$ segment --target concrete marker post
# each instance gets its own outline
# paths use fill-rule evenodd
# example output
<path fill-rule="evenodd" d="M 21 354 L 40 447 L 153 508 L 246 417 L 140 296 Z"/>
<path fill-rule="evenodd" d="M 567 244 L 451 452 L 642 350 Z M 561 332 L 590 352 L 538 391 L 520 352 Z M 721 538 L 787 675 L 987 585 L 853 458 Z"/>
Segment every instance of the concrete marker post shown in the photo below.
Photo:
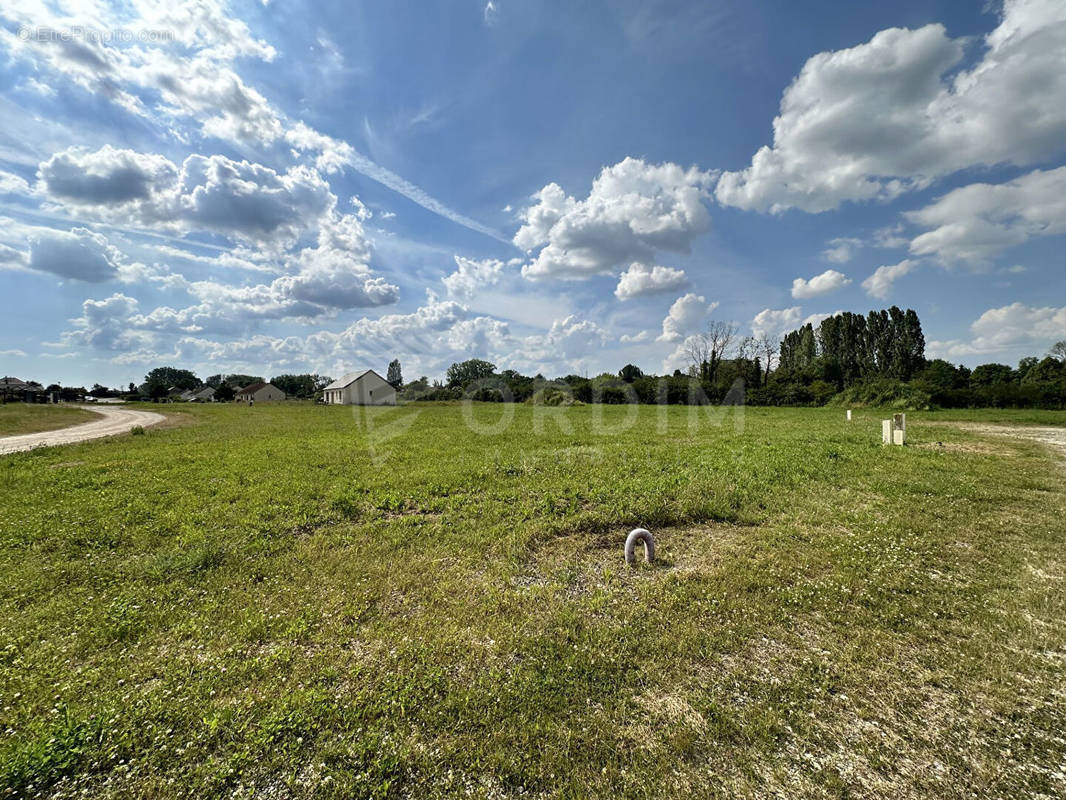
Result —
<path fill-rule="evenodd" d="M 901 413 L 899 414 L 894 414 L 892 419 L 882 420 L 882 445 L 892 444 L 901 446 L 905 444 L 906 415 Z"/>

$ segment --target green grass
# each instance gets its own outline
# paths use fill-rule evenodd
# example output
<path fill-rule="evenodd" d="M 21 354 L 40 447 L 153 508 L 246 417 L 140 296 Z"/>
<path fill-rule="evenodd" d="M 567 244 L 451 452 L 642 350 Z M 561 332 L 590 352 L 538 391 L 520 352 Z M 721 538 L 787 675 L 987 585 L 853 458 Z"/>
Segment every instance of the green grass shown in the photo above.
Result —
<path fill-rule="evenodd" d="M 56 405 L 40 405 L 20 403 L 0 404 L 0 436 L 11 436 L 53 430 L 101 418 L 90 411 L 75 407 Z"/>
<path fill-rule="evenodd" d="M 0 796 L 223 797 L 1051 797 L 1063 795 L 1066 721 L 1066 475 L 1056 457 L 1036 443 L 970 432 L 944 421 L 1063 425 L 1064 414 L 1027 412 L 909 414 L 907 448 L 881 448 L 878 411 L 861 409 L 848 426 L 840 409 L 746 409 L 740 431 L 731 412 L 683 408 L 434 406 L 355 410 L 337 406 L 167 406 L 177 425 L 166 430 L 0 458 Z M 660 562 L 627 570 L 621 556 L 625 534 L 638 524 L 656 532 Z M 487 428 L 503 413 L 515 416 L 496 433 L 472 433 L 463 414 Z"/>

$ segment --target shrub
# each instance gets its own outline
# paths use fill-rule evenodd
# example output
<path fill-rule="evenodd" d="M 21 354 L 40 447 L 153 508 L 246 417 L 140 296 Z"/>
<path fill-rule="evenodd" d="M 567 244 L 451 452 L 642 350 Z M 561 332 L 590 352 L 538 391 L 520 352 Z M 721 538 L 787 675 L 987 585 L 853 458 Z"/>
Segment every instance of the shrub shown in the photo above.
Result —
<path fill-rule="evenodd" d="M 836 393 L 836 387 L 832 384 L 823 380 L 815 380 L 809 385 L 808 389 L 811 395 L 811 402 L 815 405 L 821 406 L 827 404 Z"/>
<path fill-rule="evenodd" d="M 834 403 L 838 405 L 888 407 L 900 410 L 929 410 L 933 405 L 930 393 L 919 385 L 891 379 L 878 379 L 853 385 L 834 397 Z"/>
<path fill-rule="evenodd" d="M 533 394 L 526 402 L 535 405 L 559 407 L 578 405 L 585 405 L 582 401 L 576 399 L 572 393 L 568 391 L 555 386 L 546 386 Z"/>
<path fill-rule="evenodd" d="M 136 436 L 141 436 L 145 435 L 145 430 L 143 426 L 139 425 L 133 427 L 130 431 L 131 435 Z"/>

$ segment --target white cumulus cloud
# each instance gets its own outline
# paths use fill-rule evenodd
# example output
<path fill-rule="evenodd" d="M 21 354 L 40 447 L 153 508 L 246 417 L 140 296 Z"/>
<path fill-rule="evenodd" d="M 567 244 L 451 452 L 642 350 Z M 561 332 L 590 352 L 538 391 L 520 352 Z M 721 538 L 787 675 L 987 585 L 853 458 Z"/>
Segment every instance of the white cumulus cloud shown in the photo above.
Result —
<path fill-rule="evenodd" d="M 100 283 L 117 277 L 122 258 L 121 253 L 108 243 L 107 237 L 84 228 L 75 228 L 69 231 L 43 229 L 31 238 L 28 263 L 30 269 L 90 283 Z"/>
<path fill-rule="evenodd" d="M 523 224 L 514 237 L 514 244 L 531 253 L 540 248 L 531 262 L 522 268 L 522 274 L 531 279 L 559 278 L 578 279 L 613 271 L 617 266 L 634 262 L 651 263 L 656 251 L 688 252 L 693 240 L 709 228 L 710 218 L 704 203 L 714 175 L 694 167 L 686 169 L 671 163 L 654 165 L 632 157 L 604 169 L 594 181 L 588 197 L 580 201 L 568 196 L 557 184 L 549 184 L 534 196 L 535 203 L 521 213 Z"/>
<path fill-rule="evenodd" d="M 862 286 L 870 296 L 883 300 L 888 297 L 896 280 L 911 272 L 921 263 L 910 259 L 906 259 L 896 264 L 879 266 L 875 272 L 863 281 Z"/>
<path fill-rule="evenodd" d="M 851 260 L 854 255 L 856 250 L 862 246 L 862 240 L 852 237 L 839 237 L 830 240 L 826 249 L 822 251 L 823 258 L 832 263 L 843 264 Z"/>
<path fill-rule="evenodd" d="M 1023 348 L 1030 352 L 1044 352 L 1055 342 L 1066 339 L 1066 306 L 1058 307 L 1051 306 L 1037 307 L 1016 302 L 1008 305 L 987 310 L 970 325 L 971 338 L 929 342 L 928 348 L 932 354 L 942 357 L 961 357 L 969 355 L 990 354 Z"/>
<path fill-rule="evenodd" d="M 23 195 L 31 193 L 31 189 L 27 181 L 20 176 L 6 171 L 0 170 L 0 194 L 12 194 Z"/>
<path fill-rule="evenodd" d="M 851 283 L 851 279 L 839 271 L 830 269 L 810 279 L 794 278 L 791 291 L 792 297 L 798 299 L 805 299 L 823 295 L 837 290 Z"/>
<path fill-rule="evenodd" d="M 662 332 L 656 340 L 662 342 L 679 342 L 689 335 L 696 333 L 708 322 L 709 314 L 718 306 L 717 302 L 708 303 L 704 297 L 690 292 L 678 298 L 672 305 L 662 323 Z"/>
<path fill-rule="evenodd" d="M 178 168 L 162 155 L 141 153 L 126 149 L 118 149 L 106 145 L 95 151 L 75 146 L 59 152 L 39 165 L 38 174 L 41 192 L 56 200 L 76 207 L 118 206 L 137 201 L 150 201 L 174 186 L 178 176 Z"/>
<path fill-rule="evenodd" d="M 1032 238 L 1066 233 L 1066 166 L 1047 171 L 1037 170 L 1002 184 L 976 183 L 953 190 L 922 209 L 905 213 L 908 220 L 929 230 L 914 238 L 910 245 L 911 252 L 917 255 L 934 255 L 947 262 L 964 263 L 981 266 L 1002 251 Z"/>
<path fill-rule="evenodd" d="M 495 259 L 476 260 L 454 255 L 456 270 L 442 279 L 450 296 L 468 298 L 472 297 L 478 289 L 496 284 L 503 274 L 506 266 L 505 262 Z"/>
<path fill-rule="evenodd" d="M 556 361 L 560 359 L 578 359 L 590 355 L 597 349 L 603 346 L 607 339 L 606 332 L 594 321 L 581 319 L 574 314 L 563 319 L 554 321 L 545 335 L 531 337 L 526 340 L 526 357 L 536 361 Z"/>
<path fill-rule="evenodd" d="M 972 166 L 1005 163 L 1022 165 L 1038 163 L 1066 149 L 1066 5 L 1059 0 L 1005 0 L 1000 24 L 985 38 L 983 55 L 971 69 L 953 72 L 964 56 L 964 40 L 948 38 L 943 25 L 933 24 L 914 30 L 895 28 L 880 31 L 870 41 L 848 49 L 817 54 L 809 59 L 782 97 L 780 112 L 773 122 L 773 144 L 757 150 L 748 168 L 723 174 L 715 193 L 721 203 L 742 208 L 778 212 L 791 207 L 815 213 L 835 208 L 842 202 L 892 198 L 903 192 L 928 185 L 934 179 Z"/>
<path fill-rule="evenodd" d="M 800 305 L 783 309 L 764 309 L 754 316 L 751 322 L 752 333 L 757 339 L 765 336 L 774 340 L 780 340 L 787 333 L 799 327 L 803 324 Z"/>
<path fill-rule="evenodd" d="M 614 295 L 620 300 L 624 301 L 638 297 L 677 290 L 686 287 L 689 281 L 683 270 L 658 265 L 651 265 L 635 262 L 620 276 Z"/>
<path fill-rule="evenodd" d="M 194 3 L 139 2 L 109 5 L 95 3 L 9 4 L 0 13 L 10 24 L 0 27 L 0 40 L 11 57 L 29 62 L 32 70 L 56 84 L 61 77 L 101 98 L 107 98 L 127 112 L 162 126 L 182 143 L 190 141 L 189 122 L 198 124 L 202 139 L 216 138 L 243 148 L 275 146 L 280 140 L 288 143 L 295 153 L 312 157 L 317 168 L 329 174 L 348 166 L 446 219 L 500 240 L 498 232 L 453 210 L 411 182 L 373 162 L 346 143 L 312 129 L 302 121 L 290 119 L 238 72 L 238 59 L 272 61 L 277 53 L 272 45 L 251 35 L 247 24 L 235 17 L 225 0 L 199 0 Z M 69 32 L 79 29 L 97 33 L 118 30 L 129 31 L 133 37 L 117 46 L 103 36 L 21 37 L 15 32 L 21 28 Z"/>
<path fill-rule="evenodd" d="M 263 165 L 245 161 L 235 161 L 220 155 L 189 155 L 179 168 L 163 156 L 105 147 L 93 152 L 74 148 L 58 153 L 39 166 L 40 188 L 50 200 L 84 214 L 93 213 L 105 220 L 169 228 L 175 232 L 206 231 L 231 236 L 250 242 L 290 241 L 322 218 L 336 203 L 336 197 L 316 170 L 299 165 L 281 173 Z"/>

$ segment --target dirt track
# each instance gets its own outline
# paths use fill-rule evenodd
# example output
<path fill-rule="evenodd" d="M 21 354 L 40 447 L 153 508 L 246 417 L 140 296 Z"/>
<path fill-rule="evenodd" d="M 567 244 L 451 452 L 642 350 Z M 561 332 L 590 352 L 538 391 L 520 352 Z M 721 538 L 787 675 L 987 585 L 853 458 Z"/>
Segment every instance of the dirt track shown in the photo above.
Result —
<path fill-rule="evenodd" d="M 1060 454 L 1066 456 L 1066 428 L 1015 426 L 987 424 L 973 424 L 962 426 L 967 430 L 978 433 L 999 435 L 1027 439 L 1049 445 L 1056 449 Z"/>
<path fill-rule="evenodd" d="M 56 430 L 0 438 L 0 455 L 8 454 L 37 448 L 69 444 L 125 433 L 136 426 L 146 427 L 157 424 L 165 420 L 163 415 L 158 413 L 102 406 L 80 406 L 84 409 L 102 415 L 102 419 Z"/>
<path fill-rule="evenodd" d="M 960 425 L 959 428 L 973 433 L 990 434 L 996 436 L 1004 436 L 1027 439 L 1031 442 L 1038 442 L 1042 445 L 1046 445 L 1062 457 L 1066 458 L 1066 428 L 1038 428 L 1034 426 L 1004 425 L 991 425 L 983 422 Z M 1060 463 L 1066 468 L 1066 459 Z"/>

